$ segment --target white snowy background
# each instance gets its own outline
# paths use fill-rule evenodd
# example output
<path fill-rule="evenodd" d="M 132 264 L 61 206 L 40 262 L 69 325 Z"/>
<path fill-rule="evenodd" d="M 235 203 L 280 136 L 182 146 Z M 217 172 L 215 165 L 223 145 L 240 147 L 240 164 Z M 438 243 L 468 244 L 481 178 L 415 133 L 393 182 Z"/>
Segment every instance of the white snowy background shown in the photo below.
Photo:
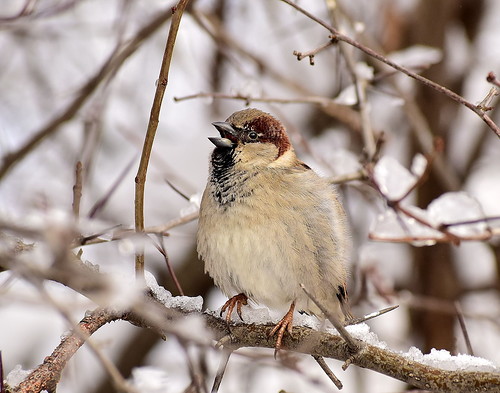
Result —
<path fill-rule="evenodd" d="M 50 245 L 73 226 L 71 208 L 76 160 L 87 162 L 81 209 L 82 218 L 102 198 L 131 161 L 132 165 L 105 206 L 93 220 L 82 219 L 78 228 L 87 235 L 119 225 L 134 226 L 134 182 L 168 29 L 168 22 L 129 58 L 107 86 L 97 90 L 79 112 L 12 169 L 0 183 L 0 223 L 3 230 L 13 223 L 45 232 L 45 238 L 23 257 L 23 262 L 47 267 L 51 262 Z M 150 18 L 175 4 L 162 0 L 120 0 L 40 1 L 2 0 L 0 7 L 0 156 L 16 150 L 62 110 L 78 93 L 80 88 L 100 67 L 120 39 L 125 42 Z M 216 45 L 190 14 L 184 15 L 179 32 L 146 184 L 145 226 L 161 225 L 195 209 L 166 183 L 167 179 L 195 201 L 204 189 L 211 145 L 207 138 L 216 132 L 209 123 L 222 120 L 245 105 L 243 101 L 203 98 L 174 102 L 174 97 L 213 91 L 212 76 Z M 353 93 L 337 48 L 317 54 L 314 67 L 305 59 L 298 63 L 292 52 L 312 49 L 327 41 L 328 33 L 278 0 L 225 0 L 225 28 L 229 37 L 285 78 L 301 86 L 302 92 L 259 72 L 256 64 L 234 50 L 221 70 L 219 92 L 257 97 L 298 98 L 302 95 L 331 96 L 334 86 L 339 90 L 338 103 L 352 103 Z M 446 159 L 459 173 L 471 155 L 479 154 L 460 192 L 444 195 L 416 213 L 436 224 L 500 215 L 500 141 L 472 111 L 461 107 L 452 118 L 443 117 L 453 132 L 446 141 Z M 35 368 L 56 347 L 69 327 L 59 311 L 42 298 L 38 289 L 9 271 L 0 272 L 0 345 L 4 371 Z M 444 62 L 452 75 L 463 75 L 463 97 L 478 104 L 492 87 L 485 80 L 489 71 L 500 73 L 500 1 L 484 0 L 484 12 L 474 42 L 468 41 L 461 25 L 448 26 L 444 48 L 415 47 L 392 55 L 392 59 L 406 66 Z M 470 287 L 485 286 L 485 290 L 462 296 L 460 302 L 475 354 L 484 359 L 487 370 L 500 363 L 500 300 L 498 294 L 498 237 L 490 242 L 464 242 L 452 250 L 459 278 Z M 342 188 L 353 227 L 356 268 L 375 268 L 387 289 L 412 278 L 411 245 L 369 241 L 369 233 L 391 237 L 405 236 L 405 231 L 381 198 L 360 183 Z M 423 170 L 423 158 L 414 151 L 401 97 L 382 89 L 370 91 L 368 98 L 372 128 L 385 131 L 386 139 L 374 176 L 382 192 L 391 200 L 402 196 Z M 359 170 L 361 153 L 349 131 L 337 122 L 316 138 L 308 123 L 315 107 L 310 104 L 253 104 L 274 114 L 287 124 L 300 157 L 324 176 L 343 176 Z M 301 373 L 281 368 L 270 350 L 245 350 L 232 356 L 220 392 L 332 391 L 333 386 L 311 357 L 299 356 Z M 134 384 L 144 392 L 182 392 L 190 382 L 185 352 L 174 337 L 157 344 L 133 373 Z M 401 308 L 368 323 L 372 332 L 391 349 L 410 353 L 416 360 L 427 361 L 418 348 L 421 343 L 411 335 L 409 312 L 413 296 L 402 287 L 389 303 L 370 289 L 372 304 L 362 303 L 353 311 L 358 315 L 398 302 Z M 418 7 L 419 0 L 340 0 L 360 28 L 376 38 L 384 34 L 386 11 L 391 9 L 405 19 Z M 82 258 L 126 281 L 133 277 L 135 242 L 124 240 L 84 247 Z M 105 374 L 98 360 L 84 346 L 69 363 L 58 392 L 90 392 L 97 388 Z M 402 392 L 406 385 L 387 377 L 352 366 L 344 373 L 339 362 L 327 361 L 344 385 L 343 392 Z M 194 251 L 196 222 L 174 228 L 164 242 L 175 269 Z M 137 330 L 125 321 L 103 327 L 92 339 L 114 359 Z M 78 322 L 93 305 L 91 301 L 58 284 L 46 281 L 44 288 Z M 146 245 L 146 270 L 165 271 L 165 261 L 152 245 Z M 483 222 L 468 226 L 452 227 L 455 234 L 467 236 L 485 232 L 488 226 Z M 325 1 L 297 1 L 311 12 L 327 20 Z M 207 309 L 216 310 L 226 299 L 214 288 L 204 298 Z M 416 237 L 441 235 L 408 219 L 406 225 Z M 446 368 L 450 360 L 448 352 L 435 351 L 426 359 Z M 198 0 L 193 9 L 208 16 L 213 10 L 215 0 Z M 207 351 L 209 374 L 215 375 L 219 357 L 217 351 Z M 456 351 L 466 354 L 467 350 L 458 322 L 456 328 Z M 416 89 L 414 81 L 399 75 L 401 88 L 410 95 Z M 194 318 L 184 328 L 192 334 L 206 334 Z M 118 290 L 109 302 L 125 304 L 130 293 Z M 35 7 L 33 15 L 10 19 L 31 2 Z M 368 64 L 358 63 L 359 71 L 367 79 L 376 71 Z M 362 325 L 356 332 L 369 340 L 368 327 Z M 305 149 L 300 137 L 308 139 L 313 156 Z M 404 200 L 406 207 L 414 204 L 414 193 Z M 463 356 L 463 366 L 480 362 Z M 478 139 L 483 141 L 479 153 L 472 151 Z M 194 357 L 199 349 L 192 347 L 186 352 Z M 499 220 L 489 224 L 498 229 Z"/>

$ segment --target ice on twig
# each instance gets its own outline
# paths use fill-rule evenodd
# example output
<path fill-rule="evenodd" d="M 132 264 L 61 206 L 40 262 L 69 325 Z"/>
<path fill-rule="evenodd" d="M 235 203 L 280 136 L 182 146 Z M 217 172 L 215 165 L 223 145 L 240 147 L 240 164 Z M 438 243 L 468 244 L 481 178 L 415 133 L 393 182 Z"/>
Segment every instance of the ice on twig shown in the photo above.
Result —
<path fill-rule="evenodd" d="M 198 211 L 200 207 L 201 199 L 201 193 L 197 193 L 190 196 L 189 201 L 190 202 L 188 206 L 182 209 L 181 208 L 180 215 L 181 217 L 185 217 L 189 215 Z"/>
<path fill-rule="evenodd" d="M 337 96 L 333 101 L 338 104 L 351 106 L 349 105 L 355 105 L 357 102 L 357 98 L 355 86 L 354 84 L 350 84 L 340 92 Z"/>
<path fill-rule="evenodd" d="M 151 273 L 146 271 L 145 276 L 146 283 L 157 299 L 159 301 L 167 308 L 174 308 L 179 309 L 186 312 L 199 312 L 202 310 L 203 300 L 201 296 L 194 297 L 182 296 L 173 296 L 169 291 L 162 287 L 157 284 L 155 277 Z"/>
<path fill-rule="evenodd" d="M 374 169 L 374 179 L 383 195 L 390 200 L 396 201 L 402 199 L 418 180 L 419 177 L 409 171 L 393 158 L 388 156 L 384 156 L 379 160 Z"/>
<path fill-rule="evenodd" d="M 410 242 L 416 246 L 434 245 L 436 241 L 432 239 L 438 239 L 444 236 L 441 232 L 422 224 L 414 218 L 401 213 L 398 215 L 392 208 L 385 211 L 378 215 L 372 226 L 370 233 L 381 239 L 410 238 L 421 238 L 427 240 L 418 241 L 414 240 Z M 415 216 L 422 219 L 427 219 L 427 212 L 415 206 L 411 206 L 406 208 Z"/>
<path fill-rule="evenodd" d="M 433 367 L 445 370 L 454 371 L 471 371 L 494 372 L 500 372 L 500 368 L 496 367 L 491 361 L 481 358 L 464 354 L 459 354 L 455 356 L 451 355 L 448 351 L 432 349 L 430 354 L 424 354 L 417 348 L 411 347 L 403 356 L 413 361 Z"/>
<path fill-rule="evenodd" d="M 419 153 L 414 156 L 414 157 L 411 164 L 411 169 L 410 169 L 412 174 L 420 178 L 424 173 L 427 167 L 428 163 L 428 162 L 427 158 L 423 155 Z"/>
<path fill-rule="evenodd" d="M 444 224 L 450 224 L 474 220 L 481 220 L 484 216 L 481 207 L 476 199 L 464 192 L 450 192 L 442 195 L 430 203 L 427 209 L 429 217 L 436 226 Z M 478 222 L 460 225 L 455 225 L 448 227 L 448 231 L 458 236 L 470 236 L 482 233 L 487 229 L 487 225 L 483 220 Z"/>
<path fill-rule="evenodd" d="M 389 59 L 403 66 L 411 68 L 426 67 L 433 64 L 439 63 L 442 59 L 442 51 L 436 48 L 422 45 L 415 45 L 400 51 L 394 52 L 388 55 Z"/>

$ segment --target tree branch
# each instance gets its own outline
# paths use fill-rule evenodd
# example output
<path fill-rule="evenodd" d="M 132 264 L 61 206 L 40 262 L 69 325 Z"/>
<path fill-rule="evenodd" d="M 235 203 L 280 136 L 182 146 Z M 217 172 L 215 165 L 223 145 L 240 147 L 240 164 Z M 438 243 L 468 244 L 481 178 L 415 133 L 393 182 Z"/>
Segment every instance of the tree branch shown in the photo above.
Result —
<path fill-rule="evenodd" d="M 175 43 L 182 16 L 189 0 L 180 0 L 176 6 L 171 9 L 173 14 L 158 79 L 145 138 L 138 171 L 135 180 L 135 228 L 136 232 L 140 233 L 144 231 L 144 197 L 146 176 L 155 135 L 158 127 L 161 107 L 168 80 L 169 72 Z M 144 251 L 138 251 L 135 260 L 135 268 L 137 279 L 144 279 Z"/>
<path fill-rule="evenodd" d="M 443 94 L 474 112 L 478 116 L 482 119 L 495 134 L 500 138 L 500 129 L 486 113 L 479 107 L 468 101 L 458 94 L 437 83 L 430 80 L 396 63 L 384 56 L 368 47 L 345 35 L 301 7 L 297 4 L 290 0 L 280 0 L 291 6 L 307 17 L 325 28 L 332 34 L 332 38 L 346 43 L 360 50 L 373 58 L 382 62 L 433 89 Z"/>
<path fill-rule="evenodd" d="M 164 23 L 170 18 L 169 12 L 162 12 L 155 17 L 140 29 L 131 40 L 126 43 L 115 48 L 108 58 L 97 72 L 80 88 L 80 92 L 66 107 L 60 114 L 56 116 L 45 125 L 37 132 L 20 148 L 17 151 L 8 153 L 3 157 L 0 169 L 0 180 L 5 176 L 14 165 L 20 161 L 30 152 L 40 144 L 43 140 L 56 132 L 62 124 L 72 119 L 80 109 L 101 84 L 105 80 L 116 72 L 126 60 L 129 57 L 139 48 L 141 43 L 155 32 Z"/>
<path fill-rule="evenodd" d="M 137 326 L 171 333 L 180 336 L 181 332 L 169 329 L 168 321 L 188 315 L 197 314 L 202 316 L 214 339 L 219 340 L 225 337 L 230 337 L 229 350 L 244 347 L 275 348 L 274 338 L 268 336 L 271 325 L 247 324 L 243 323 L 227 325 L 225 320 L 209 313 L 187 312 L 177 309 L 167 308 L 151 296 L 146 296 L 130 311 L 118 311 L 111 309 L 98 309 L 86 316 L 77 326 L 82 331 L 65 337 L 55 351 L 14 390 L 18 393 L 46 390 L 53 392 L 68 361 L 85 342 L 83 332 L 87 338 L 108 322 L 119 320 L 126 320 Z M 353 356 L 348 344 L 341 336 L 315 330 L 306 327 L 297 326 L 293 327 L 293 336 L 285 335 L 283 339 L 283 349 L 319 357 L 332 358 L 375 371 L 407 383 L 415 387 L 436 392 L 464 392 L 468 391 L 497 392 L 500 385 L 500 373 L 471 371 L 449 371 L 426 365 L 412 360 L 400 354 L 367 343 L 363 344 L 363 350 L 358 352 Z M 202 345 L 206 340 L 200 338 L 197 344 Z"/>

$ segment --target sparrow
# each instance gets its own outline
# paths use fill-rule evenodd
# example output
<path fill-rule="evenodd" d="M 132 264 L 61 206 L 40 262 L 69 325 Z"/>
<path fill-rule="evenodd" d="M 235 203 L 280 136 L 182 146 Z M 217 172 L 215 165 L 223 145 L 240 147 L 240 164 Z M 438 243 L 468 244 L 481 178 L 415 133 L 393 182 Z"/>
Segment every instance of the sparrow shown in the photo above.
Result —
<path fill-rule="evenodd" d="M 221 136 L 208 138 L 216 146 L 211 155 L 208 181 L 201 200 L 197 236 L 197 251 L 213 281 L 229 299 L 222 308 L 221 314 L 227 310 L 226 319 L 228 325 L 235 306 L 241 319 L 241 309 L 249 300 L 272 309 L 289 310 L 270 332 L 271 337 L 277 333 L 275 350 L 279 352 L 285 330 L 291 335 L 294 309 L 325 319 L 325 315 L 312 299 L 316 300 L 342 323 L 350 316 L 347 305 L 346 281 L 348 277 L 347 268 L 350 250 L 350 239 L 345 212 L 334 187 L 297 157 L 282 122 L 258 109 L 251 108 L 235 112 L 224 122 L 212 122 Z M 312 294 L 311 298 L 301 289 L 301 284 Z"/>

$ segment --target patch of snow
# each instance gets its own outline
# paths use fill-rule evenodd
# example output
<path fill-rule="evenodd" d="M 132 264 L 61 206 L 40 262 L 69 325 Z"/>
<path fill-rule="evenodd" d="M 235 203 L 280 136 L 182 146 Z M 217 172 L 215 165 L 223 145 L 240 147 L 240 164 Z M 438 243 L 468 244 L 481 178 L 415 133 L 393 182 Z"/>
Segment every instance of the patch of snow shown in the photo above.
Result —
<path fill-rule="evenodd" d="M 431 202 L 427 209 L 430 218 L 435 225 L 446 223 L 453 223 L 484 218 L 482 209 L 477 200 L 472 197 L 468 194 L 464 192 L 449 192 L 442 195 Z M 452 226 L 448 228 L 450 232 L 458 236 L 469 236 L 477 234 L 484 233 L 487 227 L 486 222 L 477 222 L 479 223 Z"/>
<path fill-rule="evenodd" d="M 146 366 L 132 369 L 132 377 L 130 382 L 134 388 L 143 393 L 163 393 L 170 390 L 170 386 L 168 374 L 163 370 L 159 368 L 150 366 Z"/>
<path fill-rule="evenodd" d="M 354 325 L 346 326 L 346 330 L 355 338 L 360 340 L 368 344 L 379 348 L 384 349 L 388 348 L 388 346 L 385 342 L 381 341 L 375 333 L 370 331 L 370 327 L 365 323 L 362 323 Z"/>
<path fill-rule="evenodd" d="M 439 63 L 442 59 L 443 55 L 441 50 L 436 48 L 422 45 L 415 45 L 396 52 L 390 53 L 388 56 L 389 59 L 403 66 L 407 67 L 414 68 L 431 65 Z"/>
<path fill-rule="evenodd" d="M 34 370 L 26 370 L 22 369 L 22 366 L 18 364 L 9 372 L 5 379 L 6 384 L 7 384 L 12 388 L 17 387 L 22 381 L 28 377 L 28 375 Z"/>
<path fill-rule="evenodd" d="M 389 156 L 383 156 L 377 163 L 374 169 L 374 178 L 382 193 L 390 200 L 400 200 L 416 182 L 418 178 L 404 167 L 395 159 Z"/>
<path fill-rule="evenodd" d="M 471 371 L 494 372 L 500 372 L 500 368 L 495 366 L 491 361 L 481 358 L 465 354 L 459 354 L 455 356 L 451 355 L 449 351 L 443 350 L 432 349 L 430 354 L 424 354 L 417 348 L 411 347 L 403 356 L 413 361 L 433 367 L 451 371 Z"/>
<path fill-rule="evenodd" d="M 172 294 L 162 286 L 159 286 L 154 276 L 150 272 L 146 271 L 145 276 L 146 283 L 158 300 L 168 308 L 175 308 L 180 309 L 186 312 L 198 312 L 202 311 L 203 299 L 201 296 L 194 297 L 184 296 L 172 296 Z"/>

